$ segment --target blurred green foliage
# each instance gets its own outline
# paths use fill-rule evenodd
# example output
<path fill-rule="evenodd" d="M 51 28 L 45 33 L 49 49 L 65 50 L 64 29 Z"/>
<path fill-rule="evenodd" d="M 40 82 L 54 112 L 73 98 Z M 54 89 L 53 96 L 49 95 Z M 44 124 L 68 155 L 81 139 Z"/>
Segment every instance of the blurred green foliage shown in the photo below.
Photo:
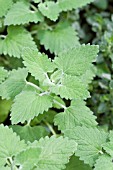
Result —
<path fill-rule="evenodd" d="M 113 80 L 112 82 L 113 76 L 113 6 L 112 1 L 108 0 L 96 0 L 94 3 L 86 7 L 79 11 L 78 19 L 78 23 L 77 20 L 74 24 L 75 27 L 77 25 L 78 34 L 80 38 L 81 43 L 99 44 L 100 48 L 100 51 L 96 61 L 95 65 L 97 69 L 97 74 L 95 78 L 90 85 L 89 89 L 90 89 L 91 94 L 91 98 L 87 100 L 87 104 L 95 114 L 97 117 L 99 124 L 105 126 L 109 129 L 112 129 L 113 123 Z"/>

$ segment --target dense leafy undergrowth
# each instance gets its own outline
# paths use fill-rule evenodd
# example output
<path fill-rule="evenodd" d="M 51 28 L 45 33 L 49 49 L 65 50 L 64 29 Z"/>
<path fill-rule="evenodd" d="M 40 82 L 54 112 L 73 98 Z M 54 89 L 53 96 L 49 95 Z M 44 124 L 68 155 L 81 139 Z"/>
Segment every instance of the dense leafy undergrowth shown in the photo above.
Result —
<path fill-rule="evenodd" d="M 50 0 L 43 1 L 41 0 L 7 0 L 0 0 L 0 97 L 0 170 L 91 170 L 113 170 L 113 132 L 112 128 L 113 122 L 113 104 L 112 100 L 113 92 L 112 70 L 113 52 L 113 12 L 112 2 L 105 0 L 56 0 L 58 1 Z"/>

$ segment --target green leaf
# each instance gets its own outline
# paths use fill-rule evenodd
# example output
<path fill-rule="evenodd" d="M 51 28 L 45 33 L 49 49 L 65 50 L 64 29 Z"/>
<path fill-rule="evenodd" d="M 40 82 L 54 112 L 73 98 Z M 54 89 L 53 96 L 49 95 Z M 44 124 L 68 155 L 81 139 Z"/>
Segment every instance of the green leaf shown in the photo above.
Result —
<path fill-rule="evenodd" d="M 30 10 L 30 3 L 27 3 L 22 1 L 21 3 L 21 1 L 16 3 L 15 3 L 12 7 L 8 12 L 6 16 L 5 17 L 5 22 L 4 20 L 5 25 L 16 25 L 25 24 L 31 22 L 38 23 L 39 21 L 43 21 L 43 17 L 38 10 L 37 8 L 37 11 Z"/>
<path fill-rule="evenodd" d="M 7 166 L 8 167 L 4 166 L 6 167 L 0 167 L 0 170 L 11 170 L 11 168 Z"/>
<path fill-rule="evenodd" d="M 101 156 L 100 156 L 98 160 L 96 162 L 94 170 L 103 170 L 101 169 L 106 170 L 113 170 L 113 163 L 112 159 L 109 155 L 105 154 Z"/>
<path fill-rule="evenodd" d="M 54 96 L 54 101 L 56 101 L 56 103 L 53 103 L 53 107 L 58 109 L 62 109 L 62 105 L 66 106 L 65 105 L 65 102 L 62 100 L 64 99 L 62 99 L 58 96 Z"/>
<path fill-rule="evenodd" d="M 75 9 L 80 8 L 86 5 L 87 4 L 88 4 L 94 1 L 95 0 L 71 0 L 73 1 L 67 0 L 58 0 L 58 4 L 61 10 L 61 11 L 65 11 Z"/>
<path fill-rule="evenodd" d="M 40 115 L 38 114 L 43 114 L 43 112 L 48 110 L 48 109 L 52 107 L 52 97 L 48 96 L 50 95 L 45 94 L 43 95 L 39 94 L 35 91 L 23 91 L 23 92 L 16 96 L 15 101 L 14 99 L 14 104 L 12 105 L 11 114 L 11 118 L 12 124 L 16 124 L 20 122 L 23 123 L 26 121 L 28 121 L 28 122 L 34 118 L 34 117 Z"/>
<path fill-rule="evenodd" d="M 32 0 L 36 3 L 42 2 L 41 1 L 41 0 Z"/>
<path fill-rule="evenodd" d="M 26 150 L 17 155 L 15 159 L 15 164 L 20 166 L 21 168 L 22 166 L 22 170 L 31 170 L 33 168 L 35 164 L 39 162 L 40 152 L 41 154 L 41 148 L 30 148 Z"/>
<path fill-rule="evenodd" d="M 8 0 L 6 4 L 6 1 L 4 0 L 0 0 L 0 17 L 6 16 L 5 15 L 10 7 L 12 6 L 13 2 L 12 0 Z"/>
<path fill-rule="evenodd" d="M 71 130 L 77 126 L 81 126 L 83 125 L 88 127 L 92 127 L 97 125 L 97 121 L 96 123 L 95 118 L 96 118 L 88 107 L 87 107 L 85 102 L 81 100 L 74 100 L 76 101 L 72 101 L 71 106 L 67 108 L 64 112 L 60 113 L 55 116 L 55 125 L 58 125 L 59 129 L 63 132 L 63 131 L 71 129 L 69 130 Z"/>
<path fill-rule="evenodd" d="M 92 170 L 92 168 L 88 165 L 84 164 L 84 162 L 78 159 L 80 158 L 73 156 L 70 160 L 70 161 L 67 165 L 65 170 Z"/>
<path fill-rule="evenodd" d="M 0 84 L 3 80 L 4 81 L 8 74 L 7 70 L 6 70 L 2 67 L 0 67 Z"/>
<path fill-rule="evenodd" d="M 113 142 L 113 130 L 111 130 L 109 136 L 111 142 Z"/>
<path fill-rule="evenodd" d="M 32 75 L 33 77 L 34 75 L 35 79 L 37 79 L 41 81 L 43 81 L 47 79 L 48 81 L 48 77 L 47 73 L 53 72 L 54 68 L 55 70 L 54 64 L 50 61 L 52 60 L 48 59 L 47 55 L 39 53 L 37 50 L 27 49 L 26 48 L 23 52 L 23 54 L 24 64 Z"/>
<path fill-rule="evenodd" d="M 100 131 L 96 128 L 88 128 L 84 126 L 82 127 L 77 126 L 79 127 L 74 128 L 71 130 L 67 130 L 63 133 L 65 133 L 65 136 L 69 137 L 71 139 L 75 140 L 78 144 L 77 150 L 75 154 L 80 157 L 80 160 L 83 160 L 85 163 L 91 165 L 89 166 L 93 166 L 96 160 L 102 153 L 103 155 L 102 148 L 102 144 L 106 143 L 106 142 L 108 135 L 106 132 L 102 131 Z"/>
<path fill-rule="evenodd" d="M 106 152 L 107 153 L 112 157 L 113 157 L 113 142 L 108 142 L 104 144 L 103 143 L 103 148 Z"/>
<path fill-rule="evenodd" d="M 21 92 L 24 88 L 26 84 L 26 78 L 28 73 L 26 69 L 27 68 L 20 68 L 17 70 L 13 70 L 9 72 L 9 76 L 8 77 L 0 86 L 0 96 L 2 96 L 2 99 L 8 99 L 12 98 L 12 99 Z"/>
<path fill-rule="evenodd" d="M 76 33 L 73 28 L 68 24 L 70 23 L 65 22 L 61 22 L 57 24 L 55 28 L 47 29 L 40 27 L 40 29 L 39 29 L 37 34 L 38 34 L 37 38 L 39 39 L 41 44 L 45 46 L 46 50 L 48 50 L 49 49 L 51 53 L 59 54 L 60 53 L 64 51 L 68 51 L 68 50 L 73 48 L 74 47 L 79 45 L 78 37 L 77 37 Z"/>
<path fill-rule="evenodd" d="M 17 133 L 17 135 L 19 135 L 21 140 L 25 140 L 25 142 L 30 141 L 31 142 L 35 142 L 33 141 L 38 140 L 42 137 L 44 137 L 48 135 L 48 133 L 46 129 L 42 126 L 37 126 L 31 127 L 27 125 L 28 126 L 13 125 L 10 127 L 14 130 L 13 131 Z"/>
<path fill-rule="evenodd" d="M 60 170 L 65 168 L 65 164 L 68 163 L 70 156 L 73 155 L 73 154 L 77 148 L 77 144 L 73 141 L 72 140 L 68 140 L 68 138 L 59 137 L 57 138 L 54 136 L 53 136 L 50 138 L 46 137 L 45 139 L 40 139 L 39 142 L 33 142 L 35 143 L 31 144 L 32 146 L 33 147 L 37 147 L 42 149 L 41 153 L 39 157 L 39 162 L 37 164 L 37 168 L 34 169 L 36 170 Z"/>
<path fill-rule="evenodd" d="M 58 18 L 60 12 L 60 8 L 59 8 L 58 4 L 52 1 L 46 1 L 48 2 L 41 3 L 38 5 L 40 12 L 45 16 L 51 20 L 56 21 Z"/>
<path fill-rule="evenodd" d="M 81 80 L 77 77 L 66 75 L 64 74 L 61 78 L 59 82 L 57 84 L 50 87 L 51 92 L 56 93 L 54 94 L 59 95 L 62 97 L 60 98 L 71 99 L 85 99 L 89 97 L 90 96 L 88 91 L 86 87 Z"/>
<path fill-rule="evenodd" d="M 11 108 L 12 101 L 10 100 L 1 100 L 0 98 L 0 123 L 4 122 L 8 116 L 9 112 Z M 4 106 L 5 106 L 5 107 L 4 108 Z"/>
<path fill-rule="evenodd" d="M 43 123 L 47 122 L 51 124 L 53 124 L 54 117 L 57 113 L 57 112 L 51 109 L 47 110 L 49 111 L 43 113 L 43 114 L 38 115 L 38 117 L 36 117 L 32 120 L 30 124 L 32 125 L 36 125 L 43 122 Z"/>
<path fill-rule="evenodd" d="M 8 30 L 8 35 L 4 38 L 6 39 L 0 39 L 0 54 L 4 54 L 4 55 L 8 54 L 9 56 L 13 56 L 19 58 L 20 58 L 23 48 L 26 48 L 37 49 L 37 48 L 34 41 L 33 42 L 33 38 L 31 36 L 23 27 L 19 26 L 9 26 L 7 32 Z"/>
<path fill-rule="evenodd" d="M 55 63 L 57 68 L 61 70 L 62 72 L 67 74 L 70 75 L 77 76 L 82 75 L 88 70 L 89 70 L 92 65 L 90 64 L 95 61 L 98 51 L 98 46 L 92 45 L 82 45 L 77 48 L 72 48 L 74 49 L 67 51 L 69 52 L 65 52 L 61 54 L 57 57 L 55 58 L 54 63 Z"/>
<path fill-rule="evenodd" d="M 8 158 L 13 158 L 11 157 L 15 156 L 24 149 L 25 149 L 26 146 L 24 142 L 19 140 L 21 139 L 17 136 L 16 137 L 16 133 L 12 133 L 14 132 L 6 126 L 2 125 L 0 125 L 0 167 L 4 166 L 6 163 Z"/>
<path fill-rule="evenodd" d="M 90 70 L 88 70 L 81 75 L 80 78 L 82 82 L 83 80 L 83 83 L 88 85 L 89 84 L 91 83 L 96 74 L 97 70 L 97 68 L 92 64 L 90 68 L 88 69 Z"/>

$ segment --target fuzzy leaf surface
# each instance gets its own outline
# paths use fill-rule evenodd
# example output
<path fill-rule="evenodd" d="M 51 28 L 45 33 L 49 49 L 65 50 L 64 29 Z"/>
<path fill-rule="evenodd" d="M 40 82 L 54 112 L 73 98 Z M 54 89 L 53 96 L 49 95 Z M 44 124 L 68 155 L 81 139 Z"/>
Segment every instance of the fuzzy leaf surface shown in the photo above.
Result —
<path fill-rule="evenodd" d="M 3 80 L 4 81 L 8 74 L 7 70 L 6 70 L 2 67 L 0 67 L 0 84 Z"/>
<path fill-rule="evenodd" d="M 46 50 L 48 50 L 49 49 L 51 53 L 55 53 L 56 55 L 64 51 L 68 51 L 68 50 L 73 48 L 74 47 L 79 45 L 78 37 L 77 37 L 76 33 L 72 27 L 66 22 L 61 23 L 57 24 L 57 26 L 51 30 L 47 29 L 42 29 L 41 27 L 38 31 L 38 33 L 37 38 L 39 39 L 41 44 L 45 46 Z"/>
<path fill-rule="evenodd" d="M 5 165 L 8 158 L 13 158 L 11 157 L 15 156 L 20 152 L 26 147 L 25 143 L 22 141 L 20 141 L 20 139 L 17 135 L 16 137 L 16 133 L 13 133 L 12 129 L 10 129 L 6 126 L 2 125 L 0 125 L 0 167 L 4 166 Z"/>
<path fill-rule="evenodd" d="M 33 42 L 33 38 L 31 36 L 23 27 L 19 26 L 9 26 L 7 30 L 8 34 L 7 35 L 4 39 L 0 39 L 0 54 L 5 54 L 3 55 L 9 54 L 7 55 L 15 57 L 20 58 L 23 48 L 28 48 L 35 49 L 37 48 L 34 41 Z"/>
<path fill-rule="evenodd" d="M 65 11 L 75 9 L 80 8 L 86 5 L 87 4 L 88 4 L 94 1 L 95 0 L 71 0 L 73 1 L 67 0 L 58 0 L 59 8 L 60 6 L 61 11 Z"/>
<path fill-rule="evenodd" d="M 13 2 L 12 0 L 8 0 L 6 4 L 6 1 L 4 0 L 0 0 L 0 17 L 6 16 L 5 15 L 10 7 L 12 6 Z"/>
<path fill-rule="evenodd" d="M 106 141 L 108 136 L 108 134 L 106 132 L 102 131 L 100 131 L 96 128 L 88 128 L 84 126 L 85 127 L 79 127 L 79 126 L 74 129 L 70 130 L 68 130 L 64 132 L 66 134 L 64 135 L 70 138 L 68 139 L 72 139 L 75 140 L 78 144 L 77 150 L 75 154 L 80 157 L 80 160 L 83 160 L 85 163 L 91 165 L 89 166 L 93 166 L 95 162 L 102 153 L 103 155 L 102 149 L 102 145 L 107 142 Z"/>
<path fill-rule="evenodd" d="M 61 137 L 55 138 L 57 137 L 53 136 L 50 138 L 46 137 L 46 138 L 43 139 L 43 138 L 38 141 L 40 142 L 36 142 L 36 141 L 32 144 L 32 147 L 37 147 L 42 149 L 41 153 L 39 157 L 39 161 L 37 165 L 37 169 L 36 167 L 35 170 L 60 170 L 65 168 L 65 164 L 68 163 L 70 156 L 73 155 L 74 152 L 77 148 L 77 144 L 73 141 L 66 138 Z"/>
<path fill-rule="evenodd" d="M 20 122 L 23 123 L 26 121 L 29 121 L 33 119 L 34 117 L 40 115 L 38 114 L 43 114 L 44 111 L 48 111 L 48 109 L 52 107 L 52 98 L 48 95 L 42 95 L 42 96 L 35 91 L 23 91 L 23 92 L 16 96 L 15 101 L 14 99 L 14 104 L 12 105 L 11 114 L 11 118 L 12 124 L 16 124 Z"/>
<path fill-rule="evenodd" d="M 63 75 L 60 80 L 59 83 L 58 83 L 55 85 L 51 86 L 50 90 L 57 95 L 59 95 L 62 97 L 60 98 L 73 99 L 85 99 L 89 97 L 90 96 L 88 91 L 86 87 L 81 80 L 77 77 L 72 76 L 68 75 Z"/>
<path fill-rule="evenodd" d="M 26 69 L 27 68 L 20 68 L 17 70 L 11 70 L 13 71 L 9 72 L 9 75 L 7 79 L 1 84 L 0 85 L 0 97 L 1 95 L 3 99 L 8 99 L 12 98 L 12 99 L 21 92 L 24 88 L 26 84 L 26 78 L 28 73 Z"/>
<path fill-rule="evenodd" d="M 77 76 L 82 75 L 88 70 L 90 69 L 91 65 L 91 64 L 96 58 L 98 51 L 98 46 L 94 45 L 82 45 L 77 48 L 74 48 L 65 53 L 65 52 L 61 54 L 57 57 L 55 58 L 54 63 L 55 63 L 57 68 L 61 70 L 65 73 L 69 75 Z"/>
<path fill-rule="evenodd" d="M 12 7 L 8 12 L 5 18 L 5 25 L 16 25 L 25 24 L 31 22 L 38 23 L 39 21 L 43 21 L 43 17 L 38 10 L 36 11 L 30 10 L 30 4 L 23 1 L 22 1 L 15 3 Z"/>
<path fill-rule="evenodd" d="M 71 130 L 77 126 L 81 126 L 94 127 L 98 124 L 97 123 L 95 120 L 96 118 L 88 107 L 86 106 L 84 101 L 80 100 L 74 100 L 76 101 L 72 101 L 71 106 L 67 108 L 64 112 L 60 113 L 55 116 L 55 125 L 58 125 L 59 128 L 62 132 L 69 129 Z"/>
<path fill-rule="evenodd" d="M 59 8 L 58 4 L 53 1 L 46 1 L 48 2 L 41 3 L 38 5 L 39 9 L 42 14 L 48 18 L 53 21 L 56 21 L 58 18 L 60 12 L 60 8 Z"/>
<path fill-rule="evenodd" d="M 34 75 L 35 79 L 37 79 L 41 81 L 45 81 L 43 80 L 47 79 L 47 73 L 51 72 L 55 69 L 54 64 L 50 61 L 52 60 L 48 59 L 47 55 L 39 53 L 37 50 L 25 49 L 23 52 L 23 54 L 24 64 L 32 75 L 33 77 Z"/>
<path fill-rule="evenodd" d="M 103 170 L 101 169 L 108 170 L 113 170 L 113 164 L 112 159 L 109 155 L 105 154 L 101 156 L 100 156 L 98 160 L 96 162 L 94 170 Z"/>

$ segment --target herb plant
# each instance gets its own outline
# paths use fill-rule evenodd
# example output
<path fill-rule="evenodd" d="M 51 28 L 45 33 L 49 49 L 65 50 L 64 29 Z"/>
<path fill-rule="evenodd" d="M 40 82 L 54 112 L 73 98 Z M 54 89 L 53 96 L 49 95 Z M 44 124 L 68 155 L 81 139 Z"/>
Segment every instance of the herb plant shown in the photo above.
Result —
<path fill-rule="evenodd" d="M 107 132 L 99 126 L 93 113 L 86 105 L 86 99 L 90 97 L 89 86 L 96 73 L 96 68 L 94 64 L 96 60 L 99 49 L 98 45 L 84 44 L 80 45 L 77 34 L 73 27 L 71 22 L 68 18 L 70 11 L 81 7 L 94 0 L 72 0 L 71 2 L 68 0 L 49 1 L 34 0 L 30 1 L 24 0 L 7 0 L 9 1 L 0 0 L 0 5 L 1 9 L 0 14 L 0 51 L 2 63 L 0 70 L 0 97 L 1 95 L 0 106 L 2 111 L 0 114 L 1 118 L 0 133 L 0 170 L 7 170 L 75 170 L 73 169 L 82 170 L 99 170 L 103 168 L 105 170 L 113 170 L 113 165 L 112 161 L 113 153 L 113 149 L 112 145 L 113 141 L 113 131 Z M 1 108 L 7 105 L 6 110 Z M 10 115 L 10 121 L 8 118 Z M 7 125 L 7 119 L 9 122 Z"/>

